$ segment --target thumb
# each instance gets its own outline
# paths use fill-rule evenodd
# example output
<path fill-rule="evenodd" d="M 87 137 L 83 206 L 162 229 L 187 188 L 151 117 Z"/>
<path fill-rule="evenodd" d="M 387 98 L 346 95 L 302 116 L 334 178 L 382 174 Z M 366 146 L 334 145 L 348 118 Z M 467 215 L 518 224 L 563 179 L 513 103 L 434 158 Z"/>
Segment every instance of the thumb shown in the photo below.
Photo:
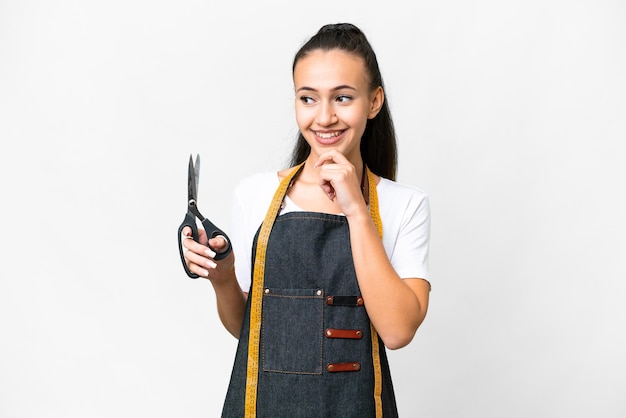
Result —
<path fill-rule="evenodd" d="M 210 247 L 212 247 L 218 253 L 226 251 L 228 248 L 229 243 L 227 239 L 222 235 L 216 235 L 216 236 L 210 239 L 208 243 L 209 243 Z"/>

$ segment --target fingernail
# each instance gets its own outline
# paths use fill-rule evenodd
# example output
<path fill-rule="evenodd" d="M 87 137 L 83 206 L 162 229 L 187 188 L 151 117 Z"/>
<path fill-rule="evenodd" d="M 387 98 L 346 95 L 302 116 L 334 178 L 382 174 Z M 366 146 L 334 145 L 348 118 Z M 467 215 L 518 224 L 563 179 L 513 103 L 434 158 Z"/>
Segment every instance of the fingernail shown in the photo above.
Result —
<path fill-rule="evenodd" d="M 205 251 L 205 254 L 209 257 L 214 258 L 216 255 L 216 253 L 210 249 L 208 247 Z"/>
<path fill-rule="evenodd" d="M 213 269 L 217 267 L 217 264 L 211 260 L 207 260 L 206 264 L 211 268 L 213 268 Z"/>

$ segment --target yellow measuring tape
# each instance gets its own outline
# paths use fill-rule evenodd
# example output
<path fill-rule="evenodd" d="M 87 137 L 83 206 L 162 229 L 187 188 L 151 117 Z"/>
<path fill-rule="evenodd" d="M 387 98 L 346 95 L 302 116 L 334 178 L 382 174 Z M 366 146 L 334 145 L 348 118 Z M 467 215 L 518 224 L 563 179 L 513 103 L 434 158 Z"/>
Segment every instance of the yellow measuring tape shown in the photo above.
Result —
<path fill-rule="evenodd" d="M 374 372 L 374 396 L 376 415 L 377 418 L 382 418 L 382 376 L 380 358 L 380 350 L 377 332 L 370 321 L 373 366 Z M 376 228 L 380 238 L 382 239 L 383 233 L 382 222 L 379 211 L 378 202 L 378 197 L 376 187 L 376 180 L 373 173 L 367 168 L 369 195 L 370 216 Z"/>
<path fill-rule="evenodd" d="M 262 301 L 267 245 L 270 233 L 288 188 L 294 178 L 305 164 L 301 163 L 292 170 L 281 182 L 273 197 L 272 202 L 260 229 L 257 244 L 253 275 L 253 283 L 251 292 L 250 327 L 249 335 L 245 400 L 245 418 L 256 418 L 257 389 L 258 385 L 259 357 L 260 335 L 262 311 Z M 373 362 L 374 372 L 374 398 L 377 418 L 382 418 L 382 377 L 379 352 L 378 334 L 370 323 L 371 333 Z M 379 215 L 375 178 L 372 172 L 367 168 L 369 192 L 370 215 L 376 227 L 380 237 L 382 238 L 382 223 Z"/>
<path fill-rule="evenodd" d="M 256 407 L 258 380 L 259 361 L 259 352 L 262 306 L 262 295 L 264 284 L 265 260 L 269 236 L 287 190 L 292 180 L 304 165 L 304 162 L 291 171 L 281 182 L 273 197 L 272 202 L 260 229 L 257 244 L 253 275 L 253 282 L 251 294 L 250 326 L 248 348 L 247 372 L 245 402 L 245 417 L 250 418 L 256 417 Z"/>

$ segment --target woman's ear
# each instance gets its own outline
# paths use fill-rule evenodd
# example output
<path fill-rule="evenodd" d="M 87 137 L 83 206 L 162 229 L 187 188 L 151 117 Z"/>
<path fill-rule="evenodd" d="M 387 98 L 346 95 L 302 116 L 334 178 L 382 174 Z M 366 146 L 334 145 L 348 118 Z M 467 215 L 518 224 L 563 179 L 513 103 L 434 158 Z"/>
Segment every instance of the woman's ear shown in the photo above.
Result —
<path fill-rule="evenodd" d="M 371 100 L 370 110 L 368 114 L 368 119 L 373 119 L 379 112 L 384 102 L 384 92 L 382 87 L 378 86 L 376 90 L 373 92 Z"/>

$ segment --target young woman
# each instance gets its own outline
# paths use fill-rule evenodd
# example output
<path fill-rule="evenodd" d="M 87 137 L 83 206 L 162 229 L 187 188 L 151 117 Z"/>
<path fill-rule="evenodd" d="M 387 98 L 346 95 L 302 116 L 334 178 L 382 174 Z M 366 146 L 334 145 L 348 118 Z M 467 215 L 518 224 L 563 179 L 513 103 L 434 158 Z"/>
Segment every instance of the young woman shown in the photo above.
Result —
<path fill-rule="evenodd" d="M 235 190 L 230 237 L 234 253 L 216 263 L 215 253 L 208 248 L 206 234 L 200 234 L 199 242 L 184 238 L 186 264 L 191 271 L 210 280 L 216 293 L 218 310 L 223 325 L 240 340 L 222 416 L 226 417 L 396 417 L 397 410 L 385 348 L 397 349 L 409 344 L 426 315 L 429 297 L 428 256 L 430 220 L 428 198 L 422 190 L 395 182 L 397 158 L 395 133 L 376 56 L 364 34 L 352 24 L 330 24 L 322 27 L 296 54 L 293 64 L 296 120 L 300 131 L 292 157 L 293 167 L 280 172 L 260 173 L 243 180 Z M 209 241 L 218 252 L 228 246 L 221 236 Z"/>

